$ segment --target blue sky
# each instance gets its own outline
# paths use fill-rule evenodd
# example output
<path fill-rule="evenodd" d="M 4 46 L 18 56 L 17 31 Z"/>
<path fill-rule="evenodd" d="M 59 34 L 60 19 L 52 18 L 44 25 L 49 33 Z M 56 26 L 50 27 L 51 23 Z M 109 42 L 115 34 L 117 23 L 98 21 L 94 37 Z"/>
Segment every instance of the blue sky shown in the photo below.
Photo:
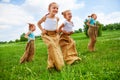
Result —
<path fill-rule="evenodd" d="M 74 30 L 76 30 L 80 28 L 83 28 L 83 22 L 87 17 L 89 15 L 93 13 L 96 13 L 98 17 L 97 20 L 103 24 L 105 25 L 108 24 L 113 23 L 120 22 L 120 4 L 119 6 L 120 1 L 118 0 L 82 0 L 0 0 L 0 41 L 7 41 L 12 40 L 19 39 L 19 38 L 22 33 L 26 33 L 28 31 L 28 27 L 27 23 L 29 22 L 33 23 L 37 26 L 38 25 L 36 25 L 39 19 L 48 12 L 47 8 L 49 3 L 54 2 L 58 3 L 59 7 L 59 11 L 57 15 L 60 19 L 59 24 L 60 25 L 64 20 L 63 16 L 61 16 L 61 12 L 67 9 L 69 9 L 71 10 L 73 14 L 73 18 L 72 19 L 75 25 Z M 40 35 L 41 31 L 37 28 L 35 32 L 34 31 L 35 35 Z"/>

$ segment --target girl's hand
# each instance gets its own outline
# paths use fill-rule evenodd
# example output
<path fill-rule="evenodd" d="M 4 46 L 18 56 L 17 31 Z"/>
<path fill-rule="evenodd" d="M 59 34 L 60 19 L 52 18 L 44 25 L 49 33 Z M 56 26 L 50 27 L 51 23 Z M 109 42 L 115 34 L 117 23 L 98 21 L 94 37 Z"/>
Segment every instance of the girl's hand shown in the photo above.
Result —
<path fill-rule="evenodd" d="M 73 34 L 73 31 L 72 31 L 68 33 L 71 34 L 69 35 Z"/>
<path fill-rule="evenodd" d="M 57 28 L 56 32 L 59 33 L 60 32 Z"/>
<path fill-rule="evenodd" d="M 63 33 L 68 35 L 69 33 L 70 32 L 66 32 L 65 30 L 62 31 Z"/>
<path fill-rule="evenodd" d="M 42 31 L 42 34 L 46 34 L 47 32 L 44 28 Z"/>

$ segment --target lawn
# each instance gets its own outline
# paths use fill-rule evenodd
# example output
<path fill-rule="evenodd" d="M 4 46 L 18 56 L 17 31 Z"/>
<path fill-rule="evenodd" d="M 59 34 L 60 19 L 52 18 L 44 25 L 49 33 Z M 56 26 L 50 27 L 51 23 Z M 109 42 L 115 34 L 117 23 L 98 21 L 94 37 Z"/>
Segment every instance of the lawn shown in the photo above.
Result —
<path fill-rule="evenodd" d="M 82 61 L 79 62 L 72 65 L 68 65 L 66 64 L 62 71 L 51 70 L 47 70 L 47 48 L 43 41 L 38 38 L 37 38 L 35 42 L 36 50 L 34 58 L 34 61 L 28 63 L 22 64 L 19 63 L 20 57 L 23 55 L 26 43 L 27 42 L 21 42 L 5 44 L 0 44 L 0 80 L 120 80 L 120 30 L 116 31 L 106 31 L 102 33 L 102 37 L 98 37 L 97 40 L 96 47 L 96 51 L 94 52 L 89 52 L 87 48 L 87 45 L 89 41 L 89 37 L 88 39 L 84 34 L 85 33 L 77 33 L 72 35 L 72 37 L 76 42 L 76 47 L 78 52 L 78 56 L 82 58 Z"/>

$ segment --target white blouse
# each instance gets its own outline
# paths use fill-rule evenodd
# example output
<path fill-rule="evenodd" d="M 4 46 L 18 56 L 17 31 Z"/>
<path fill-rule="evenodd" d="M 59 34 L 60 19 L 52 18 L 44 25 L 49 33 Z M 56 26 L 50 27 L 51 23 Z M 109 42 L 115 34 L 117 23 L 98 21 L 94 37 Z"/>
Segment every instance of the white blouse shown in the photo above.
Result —
<path fill-rule="evenodd" d="M 52 18 L 54 19 L 46 17 L 46 19 L 44 23 L 44 29 L 50 31 L 55 31 L 57 28 L 57 18 Z"/>
<path fill-rule="evenodd" d="M 63 24 L 64 24 L 63 30 L 67 31 L 65 32 L 69 32 L 73 31 L 73 28 L 74 26 L 72 22 L 68 22 L 66 19 L 66 22 L 65 20 Z"/>

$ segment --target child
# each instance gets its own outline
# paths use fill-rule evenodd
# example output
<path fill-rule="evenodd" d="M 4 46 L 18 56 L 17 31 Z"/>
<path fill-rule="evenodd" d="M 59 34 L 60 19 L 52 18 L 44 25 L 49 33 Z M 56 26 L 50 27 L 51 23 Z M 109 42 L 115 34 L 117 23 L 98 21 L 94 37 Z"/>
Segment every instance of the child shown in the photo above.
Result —
<path fill-rule="evenodd" d="M 20 60 L 20 63 L 23 63 L 27 61 L 28 63 L 28 61 L 32 61 L 34 54 L 35 46 L 34 48 L 34 43 L 35 37 L 33 33 L 34 30 L 35 32 L 35 25 L 30 23 L 29 24 L 29 31 L 26 35 L 25 33 L 25 38 L 28 38 L 28 42 L 26 46 L 26 49 L 23 55 Z"/>
<path fill-rule="evenodd" d="M 57 3 L 54 2 L 50 3 L 48 9 L 49 13 L 44 16 L 40 21 L 39 19 L 38 26 L 42 32 L 42 35 L 41 36 L 46 45 L 47 45 L 48 49 L 48 62 L 47 60 L 48 64 L 48 68 L 47 66 L 48 69 L 52 68 L 56 68 L 57 70 L 61 70 L 64 65 L 64 62 L 62 54 L 60 49 L 59 42 L 59 35 L 57 33 L 57 27 L 59 19 L 59 18 L 55 16 L 58 12 L 58 7 Z M 44 29 L 41 24 L 42 23 L 43 23 L 44 21 Z"/>
<path fill-rule="evenodd" d="M 70 10 L 65 10 L 67 11 L 62 12 L 62 14 L 66 20 L 64 22 L 59 28 L 60 33 L 61 31 L 60 37 L 60 41 L 59 41 L 62 51 L 64 59 L 65 60 L 67 64 L 72 64 L 76 61 L 80 60 L 82 59 L 78 57 L 78 55 L 75 44 L 74 40 L 69 36 L 73 33 L 73 25 L 74 27 L 72 20 L 71 22 L 72 14 Z"/>
<path fill-rule="evenodd" d="M 88 32 L 89 38 L 90 36 L 90 41 L 88 45 L 89 52 L 90 51 L 95 51 L 95 46 L 97 34 L 97 30 L 96 21 L 97 17 L 96 14 L 92 14 L 92 15 L 88 17 L 92 17 L 88 20 L 87 24 L 89 27 Z"/>

